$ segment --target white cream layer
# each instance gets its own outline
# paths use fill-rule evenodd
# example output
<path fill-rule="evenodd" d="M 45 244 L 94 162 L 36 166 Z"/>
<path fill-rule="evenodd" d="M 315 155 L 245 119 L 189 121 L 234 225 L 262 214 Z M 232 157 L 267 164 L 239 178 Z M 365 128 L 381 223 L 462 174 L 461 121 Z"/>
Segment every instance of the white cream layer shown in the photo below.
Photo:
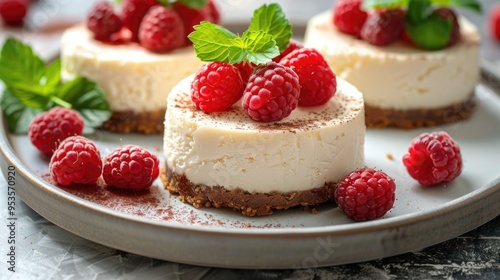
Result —
<path fill-rule="evenodd" d="M 406 109 L 437 108 L 463 102 L 468 98 L 473 91 L 479 79 L 479 44 L 480 38 L 475 26 L 464 19 L 460 20 L 462 36 L 462 42 L 452 47 L 437 51 L 426 51 L 417 49 L 398 42 L 385 47 L 377 47 L 340 32 L 332 25 L 331 12 L 327 11 L 312 18 L 307 25 L 304 46 L 316 48 L 323 54 L 335 73 L 353 84 L 364 94 L 365 104 L 386 109 Z"/>
<path fill-rule="evenodd" d="M 190 88 L 192 76 L 185 79 L 174 88 L 168 97 L 164 136 L 164 153 L 167 166 L 176 174 L 184 174 L 192 183 L 210 186 L 222 186 L 230 190 L 238 188 L 250 192 L 283 192 L 307 190 L 323 186 L 327 182 L 336 182 L 353 170 L 364 165 L 364 137 L 365 133 L 364 110 L 362 95 L 354 86 L 338 78 L 338 90 L 332 99 L 323 106 L 309 108 L 299 107 L 288 117 L 276 123 L 258 123 L 251 120 L 243 110 L 239 100 L 229 112 L 207 114 L 195 108 L 190 98 Z"/>
<path fill-rule="evenodd" d="M 172 87 L 185 77 L 197 71 L 203 63 L 196 56 L 192 47 L 181 48 L 165 54 L 157 54 L 150 52 L 136 44 L 118 45 L 105 44 L 93 39 L 92 34 L 82 24 L 68 29 L 64 33 L 61 40 L 62 79 L 68 80 L 78 76 L 84 76 L 94 81 L 101 87 L 113 111 L 117 112 L 124 111 L 132 111 L 137 113 L 165 109 L 165 100 Z"/>

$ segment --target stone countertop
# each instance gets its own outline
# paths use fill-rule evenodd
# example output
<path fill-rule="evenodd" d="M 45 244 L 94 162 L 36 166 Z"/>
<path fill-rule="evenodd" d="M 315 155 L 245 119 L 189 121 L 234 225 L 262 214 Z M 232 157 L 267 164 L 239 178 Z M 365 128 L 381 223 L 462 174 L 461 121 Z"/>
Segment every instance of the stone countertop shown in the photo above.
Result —
<path fill-rule="evenodd" d="M 500 216 L 480 227 L 461 236 L 419 251 L 367 262 L 329 267 L 292 270 L 241 270 L 199 267 L 157 260 L 120 251 L 86 240 L 54 225 L 36 213 L 18 199 L 16 213 L 18 218 L 16 236 L 19 244 L 16 252 L 19 271 L 11 274 L 6 272 L 5 256 L 8 251 L 8 231 L 5 224 L 0 231 L 0 244 L 2 259 L 0 265 L 0 279 L 27 279 L 210 279 L 403 279 L 500 279 Z M 31 24 L 35 27 L 40 27 L 51 35 L 49 43 L 38 48 L 47 51 L 44 57 L 49 58 L 54 56 L 57 45 L 57 27 L 69 25 L 82 19 L 82 12 L 90 7 L 92 1 L 53 0 L 55 1 L 37 1 L 37 9 L 31 12 Z M 309 16 L 330 8 L 333 1 L 315 0 L 311 1 L 291 0 L 274 1 L 284 3 L 285 10 L 297 23 L 304 24 Z M 482 58 L 491 61 L 500 61 L 500 45 L 490 40 L 486 31 L 486 16 L 492 4 L 499 1 L 488 0 L 482 1 L 485 12 L 482 16 L 464 11 L 463 13 L 480 27 L 483 39 Z M 220 0 L 221 7 L 230 15 L 228 20 L 237 22 L 251 13 L 253 7 L 264 1 Z M 7 205 L 6 180 L 0 175 L 0 185 L 4 191 L 0 192 L 0 201 Z M 55 33 L 50 18 L 59 18 L 63 25 L 56 25 Z M 7 221 L 7 210 L 2 208 L 0 215 L 3 221 Z M 24 33 L 28 40 L 38 34 Z"/>

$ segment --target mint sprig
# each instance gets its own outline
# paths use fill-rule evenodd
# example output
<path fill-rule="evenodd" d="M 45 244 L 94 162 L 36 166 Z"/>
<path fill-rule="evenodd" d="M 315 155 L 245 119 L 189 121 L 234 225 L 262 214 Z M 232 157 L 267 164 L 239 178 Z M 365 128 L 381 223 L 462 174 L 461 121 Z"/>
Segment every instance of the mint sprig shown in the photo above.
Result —
<path fill-rule="evenodd" d="M 187 36 L 193 43 L 194 48 L 197 55 L 202 61 L 210 62 L 212 61 L 225 62 L 233 64 L 238 63 L 244 60 L 254 64 L 265 64 L 280 54 L 280 51 L 286 48 L 292 36 L 292 27 L 290 23 L 286 18 L 281 8 L 278 4 L 265 4 L 255 11 L 249 28 L 240 36 L 233 33 L 225 28 L 215 24 L 205 21 L 194 27 L 195 31 Z"/>
<path fill-rule="evenodd" d="M 91 133 L 95 127 L 99 126 L 110 117 L 111 113 L 108 103 L 96 84 L 85 78 L 79 77 L 61 84 L 61 64 L 59 59 L 46 66 L 42 59 L 34 53 L 31 47 L 13 38 L 8 38 L 2 47 L 0 59 L 0 78 L 6 86 L 0 101 L 10 133 L 26 133 L 30 123 L 34 116 L 55 106 L 60 106 L 75 109 L 81 114 L 85 121 L 85 133 Z"/>
<path fill-rule="evenodd" d="M 209 0 L 177 0 L 177 2 L 181 3 L 187 6 L 197 9 L 205 7 L 208 4 Z"/>

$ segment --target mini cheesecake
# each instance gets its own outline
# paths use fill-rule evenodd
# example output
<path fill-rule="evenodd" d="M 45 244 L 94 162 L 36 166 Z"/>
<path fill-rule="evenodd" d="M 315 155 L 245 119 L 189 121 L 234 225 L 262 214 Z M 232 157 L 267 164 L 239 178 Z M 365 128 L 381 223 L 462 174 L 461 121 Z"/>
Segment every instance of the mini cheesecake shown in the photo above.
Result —
<path fill-rule="evenodd" d="M 110 119 L 103 124 L 104 128 L 111 131 L 125 133 L 134 132 L 150 134 L 163 132 L 163 123 L 166 109 L 165 102 L 168 93 L 174 85 L 187 76 L 197 71 L 203 63 L 197 58 L 192 46 L 177 49 L 165 54 L 159 54 L 153 53 L 134 43 L 122 44 L 106 44 L 94 39 L 92 34 L 83 24 L 67 29 L 64 33 L 61 40 L 61 48 L 62 78 L 68 80 L 80 76 L 86 77 L 96 82 L 104 93 L 113 113 Z"/>
<path fill-rule="evenodd" d="M 283 120 L 269 123 L 254 122 L 243 109 L 240 101 L 234 104 L 229 111 L 217 113 L 206 113 L 195 108 L 190 96 L 190 85 L 194 76 L 190 76 L 179 83 L 170 93 L 167 99 L 167 109 L 165 117 L 164 144 L 165 168 L 162 175 L 163 183 L 172 194 L 179 194 L 180 199 L 197 207 L 220 207 L 231 208 L 248 216 L 259 216 L 272 214 L 274 210 L 286 209 L 297 206 L 311 206 L 333 200 L 333 192 L 338 181 L 353 170 L 364 165 L 364 139 L 366 127 L 364 120 L 364 105 L 362 94 L 353 86 L 342 79 L 338 79 L 337 93 L 324 105 L 315 107 L 299 107 Z"/>
<path fill-rule="evenodd" d="M 315 48 L 322 53 L 336 75 L 352 83 L 363 93 L 365 102 L 366 123 L 368 127 L 387 127 L 414 128 L 438 125 L 468 119 L 473 113 L 475 106 L 474 91 L 479 79 L 479 50 L 480 36 L 475 26 L 463 18 L 459 20 L 461 35 L 460 42 L 450 47 L 436 51 L 426 51 L 401 41 L 382 47 L 372 45 L 353 36 L 342 33 L 332 24 L 332 12 L 328 11 L 311 18 L 307 25 L 304 42 L 304 46 Z"/>

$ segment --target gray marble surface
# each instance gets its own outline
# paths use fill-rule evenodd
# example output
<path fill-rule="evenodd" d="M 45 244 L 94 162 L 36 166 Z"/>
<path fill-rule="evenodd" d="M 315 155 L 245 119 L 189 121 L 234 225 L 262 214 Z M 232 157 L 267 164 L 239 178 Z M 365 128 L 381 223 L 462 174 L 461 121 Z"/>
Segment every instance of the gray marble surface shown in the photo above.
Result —
<path fill-rule="evenodd" d="M 9 229 L 7 183 L 4 177 L 8 170 L 3 170 L 0 179 L 0 217 L 3 222 L 0 226 L 0 279 L 196 279 L 387 279 L 500 279 L 500 216 L 475 230 L 453 239 L 420 251 L 368 262 L 330 267 L 293 270 L 240 270 L 200 267 L 157 260 L 120 251 L 86 240 L 54 225 L 32 210 L 16 196 L 16 229 L 14 233 L 16 241 L 16 272 L 9 272 L 9 237 L 13 235 Z M 52 36 L 44 45 L 38 47 L 46 58 L 50 58 L 57 54 L 57 29 L 80 20 L 93 1 L 46 0 L 37 2 L 36 9 L 31 11 L 29 23 L 32 27 Z M 334 1 L 314 0 L 310 1 L 290 0 L 276 1 L 283 5 L 288 15 L 297 23 L 304 24 L 311 15 L 330 8 Z M 500 61 L 500 45 L 489 39 L 485 29 L 486 23 L 486 16 L 492 4 L 499 1 L 483 1 L 485 12 L 481 15 L 464 12 L 464 14 L 475 22 L 483 32 L 482 56 L 489 61 Z M 259 6 L 262 1 L 230 0 L 219 0 L 220 4 L 226 13 L 226 21 L 238 22 L 249 17 L 254 7 Z M 28 39 L 37 40 L 38 33 L 26 32 L 23 36 Z"/>

